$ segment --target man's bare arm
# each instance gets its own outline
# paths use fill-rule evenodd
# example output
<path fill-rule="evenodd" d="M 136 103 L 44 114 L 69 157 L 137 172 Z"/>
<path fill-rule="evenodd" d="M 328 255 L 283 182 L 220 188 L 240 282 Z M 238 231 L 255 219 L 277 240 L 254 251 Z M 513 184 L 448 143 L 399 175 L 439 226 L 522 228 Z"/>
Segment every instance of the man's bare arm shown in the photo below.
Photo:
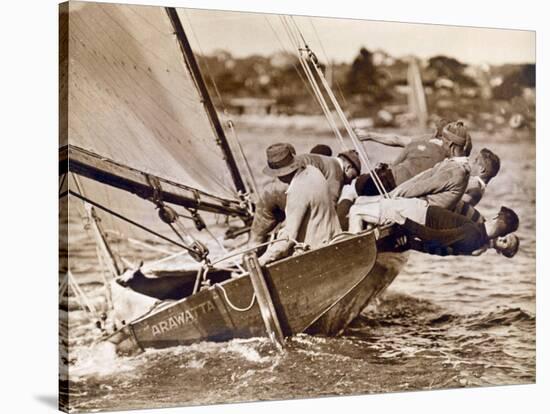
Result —
<path fill-rule="evenodd" d="M 362 141 L 374 141 L 387 146 L 404 147 L 412 142 L 412 137 L 395 134 L 391 134 L 381 133 L 356 129 L 355 131 L 358 138 Z"/>

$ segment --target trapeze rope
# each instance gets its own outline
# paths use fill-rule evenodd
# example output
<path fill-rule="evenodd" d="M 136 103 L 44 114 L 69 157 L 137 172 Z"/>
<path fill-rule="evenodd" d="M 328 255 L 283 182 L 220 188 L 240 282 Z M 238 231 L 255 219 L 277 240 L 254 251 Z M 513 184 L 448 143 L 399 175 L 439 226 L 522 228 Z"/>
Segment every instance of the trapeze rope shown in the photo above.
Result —
<path fill-rule="evenodd" d="M 315 94 L 315 96 L 334 134 L 340 141 L 343 150 L 347 149 L 345 142 L 338 128 L 328 105 L 321 91 L 307 62 L 299 52 L 298 54 L 298 58 L 305 74 Z M 293 34 L 289 23 L 284 20 L 285 16 L 280 16 L 283 26 L 291 42 L 296 49 L 300 50 L 299 39 Z"/>

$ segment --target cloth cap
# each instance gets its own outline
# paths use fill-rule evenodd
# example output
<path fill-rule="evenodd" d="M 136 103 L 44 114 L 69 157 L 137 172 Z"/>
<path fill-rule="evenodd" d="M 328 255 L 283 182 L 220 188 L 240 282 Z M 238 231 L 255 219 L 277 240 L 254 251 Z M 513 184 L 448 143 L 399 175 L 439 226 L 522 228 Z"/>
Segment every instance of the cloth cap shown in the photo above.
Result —
<path fill-rule="evenodd" d="M 355 167 L 359 174 L 361 173 L 361 162 L 359 156 L 359 155 L 356 150 L 349 150 L 338 154 L 339 157 L 343 157 L 347 160 Z"/>
<path fill-rule="evenodd" d="M 467 139 L 466 137 L 462 137 L 456 134 L 455 134 L 447 129 L 442 130 L 442 136 L 446 138 L 453 143 L 459 146 L 463 146 L 467 143 Z"/>

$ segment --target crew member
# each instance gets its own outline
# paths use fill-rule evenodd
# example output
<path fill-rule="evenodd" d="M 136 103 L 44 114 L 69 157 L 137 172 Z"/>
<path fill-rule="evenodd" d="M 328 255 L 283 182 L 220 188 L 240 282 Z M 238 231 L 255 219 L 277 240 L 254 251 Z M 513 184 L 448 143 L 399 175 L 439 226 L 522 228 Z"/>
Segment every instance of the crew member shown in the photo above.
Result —
<path fill-rule="evenodd" d="M 495 165 L 498 159 L 491 151 L 487 150 L 480 153 L 471 163 L 464 157 L 455 157 L 446 159 L 429 169 L 400 185 L 390 193 L 392 198 L 382 200 L 381 196 L 367 197 L 358 197 L 349 212 L 350 222 L 350 230 L 357 231 L 361 226 L 361 218 L 370 223 L 379 224 L 371 218 L 378 217 L 385 221 L 395 214 L 402 214 L 406 217 L 413 217 L 415 221 L 423 224 L 423 221 L 418 219 L 424 215 L 425 206 L 436 206 L 450 210 L 454 210 L 470 219 L 474 218 L 479 219 L 475 213 L 460 203 L 467 186 L 471 170 L 477 176 L 488 176 L 499 170 Z M 400 222 L 395 217 L 390 221 Z"/>
<path fill-rule="evenodd" d="M 381 224 L 393 222 L 401 225 L 407 237 L 405 247 L 432 254 L 443 255 L 479 255 L 489 248 L 493 248 L 507 257 L 513 257 L 519 248 L 519 238 L 511 233 L 516 231 L 519 225 L 519 219 L 514 211 L 506 207 L 502 206 L 498 214 L 491 219 L 481 223 L 475 222 L 464 216 L 437 206 L 431 206 L 424 200 L 395 198 L 397 199 L 386 199 L 370 203 L 371 208 L 362 210 L 358 213 L 354 211 L 355 205 L 350 212 L 350 232 L 357 233 L 363 230 L 363 221 L 373 224 Z"/>
<path fill-rule="evenodd" d="M 462 198 L 468 186 L 470 176 L 477 176 L 482 177 L 488 181 L 498 172 L 500 164 L 498 157 L 492 152 L 485 148 L 473 161 L 469 160 L 465 157 L 455 157 L 446 159 L 429 169 L 421 173 L 400 185 L 391 192 L 391 196 L 395 197 L 416 198 L 423 198 L 427 200 L 429 204 L 453 210 Z"/>
<path fill-rule="evenodd" d="M 473 174 L 470 177 L 467 188 L 463 197 L 462 201 L 472 206 L 477 205 L 483 196 L 486 188 L 489 183 L 498 173 L 500 169 L 500 161 L 499 157 L 487 148 L 483 148 L 473 161 L 481 165 L 478 176 Z M 481 157 L 486 161 L 480 163 L 476 160 Z"/>
<path fill-rule="evenodd" d="M 305 165 L 310 165 L 319 169 L 327 180 L 329 187 L 330 196 L 335 205 L 338 200 L 343 186 L 352 182 L 361 172 L 361 162 L 358 153 L 354 150 L 349 150 L 338 154 L 336 158 L 317 154 L 300 154 L 296 158 Z"/>
<path fill-rule="evenodd" d="M 315 154 L 327 156 L 329 157 L 332 156 L 333 152 L 330 146 L 323 144 L 318 144 L 311 148 L 310 153 L 311 154 Z"/>
<path fill-rule="evenodd" d="M 267 148 L 267 166 L 263 171 L 268 175 L 273 176 L 289 186 L 286 191 L 285 224 L 279 234 L 279 239 L 289 239 L 273 243 L 259 259 L 260 264 L 263 265 L 288 255 L 296 242 L 303 244 L 312 248 L 318 248 L 330 240 L 341 231 L 337 217 L 334 204 L 330 196 L 328 183 L 320 170 L 310 165 L 304 165 L 293 153 L 290 144 L 278 143 Z"/>
<path fill-rule="evenodd" d="M 388 145 L 402 146 L 404 148 L 390 166 L 380 165 L 377 169 L 388 169 L 382 174 L 386 177 L 383 181 L 385 189 L 389 192 L 404 182 L 424 171 L 432 167 L 446 158 L 455 157 L 469 156 L 472 146 L 471 137 L 465 125 L 460 121 L 449 123 L 439 131 L 439 128 L 433 136 L 425 136 L 415 139 L 405 136 L 381 134 L 372 132 L 358 136 L 363 141 L 373 140 Z M 361 185 L 363 193 L 357 193 L 361 195 L 378 195 L 379 191 L 369 173 L 359 178 L 365 182 Z"/>

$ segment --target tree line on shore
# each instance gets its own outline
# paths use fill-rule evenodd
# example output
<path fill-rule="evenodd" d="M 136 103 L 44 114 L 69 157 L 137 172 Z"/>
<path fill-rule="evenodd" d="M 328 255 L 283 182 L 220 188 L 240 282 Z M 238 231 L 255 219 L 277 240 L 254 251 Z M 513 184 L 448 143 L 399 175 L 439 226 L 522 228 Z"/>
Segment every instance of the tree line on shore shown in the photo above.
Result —
<path fill-rule="evenodd" d="M 468 119 L 471 123 L 482 124 L 491 128 L 510 123 L 513 116 L 520 116 L 519 125 L 534 128 L 535 114 L 535 64 L 468 65 L 452 57 L 440 55 L 423 60 L 417 59 L 430 114 L 439 117 Z M 282 52 L 268 56 L 254 55 L 238 59 L 225 51 L 220 50 L 208 55 L 198 56 L 208 87 L 220 91 L 221 99 L 214 93 L 215 103 L 235 112 L 256 111 L 288 115 L 299 114 L 321 114 L 320 108 L 312 103 L 312 93 L 304 75 L 300 76 L 295 68 L 301 69 L 296 55 Z M 397 115 L 405 110 L 407 102 L 407 72 L 411 58 L 396 58 L 380 50 L 372 51 L 362 46 L 352 62 L 323 62 L 321 67 L 338 98 L 342 100 L 346 111 L 353 117 L 376 117 L 381 110 Z"/>

